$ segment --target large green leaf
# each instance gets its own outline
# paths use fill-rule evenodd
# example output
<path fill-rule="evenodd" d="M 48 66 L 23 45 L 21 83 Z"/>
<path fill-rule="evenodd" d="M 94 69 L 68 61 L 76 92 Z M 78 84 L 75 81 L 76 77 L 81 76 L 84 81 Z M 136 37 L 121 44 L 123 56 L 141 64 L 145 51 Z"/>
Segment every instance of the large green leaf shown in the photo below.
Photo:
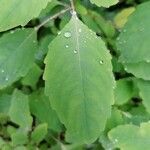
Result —
<path fill-rule="evenodd" d="M 97 4 L 95 5 L 106 7 L 111 7 L 109 6 L 114 5 L 119 1 L 117 0 L 90 0 L 91 2 L 92 3 Z"/>
<path fill-rule="evenodd" d="M 11 84 L 19 78 L 26 75 L 27 73 L 33 65 L 34 60 L 34 56 L 37 48 L 36 35 L 36 31 L 31 29 L 27 29 L 21 30 L 23 29 L 18 29 L 14 31 L 4 34 L 0 39 L 0 89 L 5 87 Z"/>
<path fill-rule="evenodd" d="M 112 142 L 116 145 L 116 147 L 120 148 L 122 150 L 149 150 L 150 146 L 150 122 L 146 123 L 142 123 L 140 126 L 140 127 L 133 125 L 122 125 L 117 127 L 113 129 L 109 132 L 109 137 Z"/>
<path fill-rule="evenodd" d="M 50 98 L 51 103 L 52 107 L 56 110 L 60 119 L 65 125 L 67 129 L 67 133 L 66 137 L 67 141 L 71 142 L 82 143 L 90 143 L 96 140 L 102 130 L 104 130 L 105 124 L 107 119 L 110 115 L 111 111 L 111 106 L 114 102 L 113 98 L 113 94 L 114 80 L 112 72 L 111 57 L 105 46 L 104 42 L 99 38 L 87 27 L 74 15 L 70 21 L 61 32 L 52 42 L 49 46 L 49 52 L 47 56 L 45 61 L 46 67 L 44 77 L 46 84 L 46 93 Z"/>
<path fill-rule="evenodd" d="M 45 6 L 52 0 L 29 0 L 31 1 L 23 0 L 1 0 L 0 3 L 0 32 L 3 31 L 4 31 L 17 26 L 20 25 L 24 26 L 25 25 L 32 19 L 38 16 L 43 8 L 47 7 Z"/>

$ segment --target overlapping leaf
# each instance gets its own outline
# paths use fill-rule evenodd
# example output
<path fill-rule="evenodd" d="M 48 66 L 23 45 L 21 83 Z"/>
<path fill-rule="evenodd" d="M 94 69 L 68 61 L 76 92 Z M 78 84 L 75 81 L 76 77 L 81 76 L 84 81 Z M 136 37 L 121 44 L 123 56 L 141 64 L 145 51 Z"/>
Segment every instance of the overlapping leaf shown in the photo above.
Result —
<path fill-rule="evenodd" d="M 19 91 L 17 90 L 15 91 L 14 91 L 11 102 L 11 104 L 9 112 L 10 119 L 15 123 L 19 125 L 21 129 L 22 128 L 28 130 L 30 129 L 32 122 L 32 117 L 30 115 L 28 100 L 28 97 Z"/>
<path fill-rule="evenodd" d="M 138 87 L 140 91 L 140 95 L 143 101 L 143 103 L 149 113 L 150 113 L 150 81 L 146 81 L 142 80 L 138 79 L 140 80 L 136 80 L 137 82 Z"/>
<path fill-rule="evenodd" d="M 119 1 L 117 0 L 90 0 L 91 2 L 92 3 L 97 4 L 95 5 L 106 7 L 111 7 L 109 6 L 114 5 Z"/>
<path fill-rule="evenodd" d="M 31 94 L 30 97 L 30 109 L 32 114 L 42 123 L 46 123 L 48 124 L 48 128 L 53 130 L 54 131 L 60 132 L 61 130 L 61 124 L 56 113 L 51 107 L 51 105 L 48 97 L 46 95 L 45 97 L 44 90 L 42 89 L 38 91 Z"/>
<path fill-rule="evenodd" d="M 133 84 L 131 80 L 129 79 L 121 79 L 117 81 L 116 84 L 115 93 L 114 91 L 115 97 L 115 103 L 121 105 L 127 102 L 131 99 L 134 93 L 133 90 Z"/>
<path fill-rule="evenodd" d="M 43 8 L 47 7 L 45 6 L 52 0 L 29 0 L 31 1 L 23 0 L 1 0 L 0 3 L 0 32 L 3 31 L 4 31 L 17 26 L 19 25 L 23 26 L 27 24 L 30 20 L 38 16 Z"/>
<path fill-rule="evenodd" d="M 122 125 L 117 127 L 113 129 L 109 132 L 109 136 L 110 140 L 114 143 L 116 147 L 121 149 L 122 150 L 140 150 L 144 149 L 145 150 L 149 150 L 150 144 L 150 122 L 146 122 L 148 123 L 142 123 L 140 126 L 140 127 L 133 125 Z"/>
<path fill-rule="evenodd" d="M 34 56 L 37 49 L 36 35 L 36 31 L 35 31 L 31 29 L 27 29 L 21 30 L 23 29 L 17 29 L 17 30 L 4 34 L 0 39 L 0 89 L 10 85 L 19 78 L 25 76 L 33 65 L 34 60 Z"/>
<path fill-rule="evenodd" d="M 111 106 L 113 103 L 113 94 L 114 80 L 112 72 L 111 59 L 110 55 L 105 46 L 104 42 L 99 38 L 91 31 L 74 15 L 70 21 L 61 32 L 52 42 L 49 46 L 49 52 L 45 60 L 46 66 L 44 77 L 46 84 L 46 94 L 50 97 L 51 105 L 56 111 L 61 121 L 63 122 L 67 129 L 67 133 L 66 137 L 68 142 L 85 143 L 90 143 L 94 141 L 99 136 L 101 131 L 104 130 L 105 124 L 107 119 L 110 115 L 111 110 Z"/>
<path fill-rule="evenodd" d="M 131 73 L 140 78 L 147 79 L 145 80 L 150 80 L 150 74 L 149 76 L 150 68 L 150 57 L 149 48 L 150 44 L 149 40 L 150 34 L 149 30 L 150 22 L 149 10 L 150 8 L 150 2 L 146 2 L 137 7 L 136 11 L 130 16 L 128 21 L 118 38 L 117 47 L 121 54 L 120 60 L 124 65 L 127 71 Z"/>

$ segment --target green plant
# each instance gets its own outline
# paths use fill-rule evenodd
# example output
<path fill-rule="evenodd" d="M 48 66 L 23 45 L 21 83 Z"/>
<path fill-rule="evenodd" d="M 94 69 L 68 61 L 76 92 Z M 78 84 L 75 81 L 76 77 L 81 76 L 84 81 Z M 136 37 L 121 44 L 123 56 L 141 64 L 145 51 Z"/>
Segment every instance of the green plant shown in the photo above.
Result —
<path fill-rule="evenodd" d="M 0 3 L 0 103 L 0 149 L 5 150 L 32 150 L 36 149 L 45 150 L 49 149 L 56 150 L 82 150 L 86 149 L 101 150 L 105 149 L 108 150 L 116 149 L 127 150 L 149 150 L 150 144 L 150 67 L 150 55 L 149 51 L 150 35 L 149 29 L 150 25 L 150 1 L 146 0 L 123 0 L 119 2 L 118 0 L 60 0 L 10 0 L 1 0 Z"/>

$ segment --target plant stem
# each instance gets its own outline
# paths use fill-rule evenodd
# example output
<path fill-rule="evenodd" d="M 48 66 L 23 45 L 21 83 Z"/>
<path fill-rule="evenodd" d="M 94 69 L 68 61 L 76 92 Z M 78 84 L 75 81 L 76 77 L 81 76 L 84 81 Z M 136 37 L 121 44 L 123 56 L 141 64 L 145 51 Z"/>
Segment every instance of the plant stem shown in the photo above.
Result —
<path fill-rule="evenodd" d="M 54 19 L 63 14 L 69 10 L 71 10 L 71 8 L 69 7 L 65 9 L 64 9 L 57 13 L 52 16 L 49 17 L 40 24 L 34 28 L 36 29 L 34 30 L 38 30 L 47 23 L 51 20 Z"/>
<path fill-rule="evenodd" d="M 73 0 L 70 0 L 72 10 L 75 11 L 74 3 Z"/>

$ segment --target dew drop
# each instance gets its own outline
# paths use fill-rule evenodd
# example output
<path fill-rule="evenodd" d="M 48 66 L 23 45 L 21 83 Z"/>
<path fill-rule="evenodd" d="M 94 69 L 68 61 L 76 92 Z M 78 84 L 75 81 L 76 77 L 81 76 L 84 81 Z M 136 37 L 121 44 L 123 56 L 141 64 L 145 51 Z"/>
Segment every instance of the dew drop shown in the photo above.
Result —
<path fill-rule="evenodd" d="M 70 46 L 67 45 L 64 47 L 68 48 Z"/>
<path fill-rule="evenodd" d="M 104 63 L 103 60 L 100 60 L 99 63 L 102 64 Z"/>
<path fill-rule="evenodd" d="M 146 60 L 147 63 L 150 63 L 150 60 Z"/>
<path fill-rule="evenodd" d="M 86 43 L 86 40 L 84 40 L 84 43 Z"/>
<path fill-rule="evenodd" d="M 15 32 L 13 30 L 9 32 L 12 34 Z"/>
<path fill-rule="evenodd" d="M 127 68 L 124 68 L 125 71 L 127 71 Z"/>
<path fill-rule="evenodd" d="M 69 32 L 65 32 L 64 35 L 66 38 L 70 38 L 71 37 L 71 33 Z"/>
<path fill-rule="evenodd" d="M 4 70 L 1 70 L 2 73 L 4 73 Z"/>
<path fill-rule="evenodd" d="M 83 30 L 79 29 L 79 33 L 83 32 L 81 31 Z"/>
<path fill-rule="evenodd" d="M 117 139 L 114 140 L 117 144 L 118 140 Z"/>
<path fill-rule="evenodd" d="M 61 31 L 59 31 L 58 34 L 59 36 L 61 33 Z"/>
<path fill-rule="evenodd" d="M 77 54 L 77 50 L 74 50 L 74 53 Z"/>
<path fill-rule="evenodd" d="M 6 77 L 5 80 L 8 81 L 8 77 Z"/>
<path fill-rule="evenodd" d="M 34 43 L 36 43 L 35 39 L 33 42 Z"/>

